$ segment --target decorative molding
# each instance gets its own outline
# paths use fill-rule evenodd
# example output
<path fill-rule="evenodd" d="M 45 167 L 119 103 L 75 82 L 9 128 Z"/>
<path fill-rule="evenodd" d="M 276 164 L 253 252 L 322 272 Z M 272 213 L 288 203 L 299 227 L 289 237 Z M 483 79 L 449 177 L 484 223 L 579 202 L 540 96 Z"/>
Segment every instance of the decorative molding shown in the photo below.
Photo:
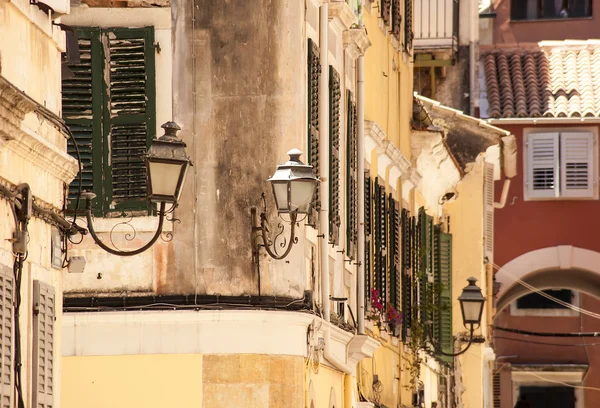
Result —
<path fill-rule="evenodd" d="M 358 58 L 359 55 L 364 55 L 367 49 L 372 45 L 366 33 L 364 28 L 354 28 L 343 31 L 343 43 L 345 48 L 354 59 Z"/>
<path fill-rule="evenodd" d="M 328 8 L 328 19 L 331 23 L 332 20 L 338 27 L 340 31 L 349 30 L 352 26 L 357 24 L 358 21 L 351 7 L 344 1 L 330 1 Z"/>
<path fill-rule="evenodd" d="M 68 183 L 77 175 L 78 169 L 77 161 L 69 155 L 52 144 L 27 127 L 22 123 L 25 116 L 34 111 L 37 107 L 36 103 L 23 92 L 19 90 L 0 75 L 0 137 L 1 143 L 0 148 L 10 150 L 28 162 L 34 163 L 42 169 L 63 182 Z"/>
<path fill-rule="evenodd" d="M 393 165 L 397 168 L 403 180 L 409 181 L 414 187 L 418 186 L 421 180 L 421 176 L 416 169 L 412 167 L 411 163 L 396 146 L 387 139 L 384 131 L 373 121 L 365 121 L 365 136 L 367 141 L 379 148 L 383 149 L 383 154 L 387 156 Z M 369 154 L 366 159 L 370 159 Z"/>
<path fill-rule="evenodd" d="M 365 358 L 371 358 L 374 354 L 377 349 L 380 345 L 378 341 L 370 336 L 366 335 L 355 335 L 351 340 L 348 345 L 348 363 L 353 365 L 358 364 L 358 362 Z"/>

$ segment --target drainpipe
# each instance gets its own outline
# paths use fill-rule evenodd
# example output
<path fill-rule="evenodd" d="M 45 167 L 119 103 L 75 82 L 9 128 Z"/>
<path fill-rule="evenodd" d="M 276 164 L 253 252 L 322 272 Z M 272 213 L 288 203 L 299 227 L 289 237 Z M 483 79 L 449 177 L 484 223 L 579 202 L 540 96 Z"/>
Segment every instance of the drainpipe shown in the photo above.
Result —
<path fill-rule="evenodd" d="M 331 350 L 330 298 L 329 253 L 329 165 L 329 78 L 328 71 L 329 67 L 328 60 L 328 3 L 324 3 L 320 8 L 319 45 L 320 50 L 321 74 L 319 85 L 319 126 L 320 136 L 319 151 L 320 173 L 320 201 L 321 209 L 319 217 L 319 231 L 322 235 L 319 242 L 320 248 L 321 294 L 323 313 L 323 317 L 326 323 L 323 328 L 324 336 L 324 348 L 323 352 L 324 358 L 339 370 L 347 374 L 353 374 L 353 368 L 338 359 L 333 354 Z"/>
<path fill-rule="evenodd" d="M 477 79 L 475 76 L 476 71 L 475 66 L 478 62 L 475 58 L 476 56 L 475 44 L 476 46 L 475 31 L 475 26 L 478 21 L 478 11 L 475 6 L 476 2 L 471 0 L 469 3 L 470 20 L 469 29 L 469 52 L 470 56 L 469 61 L 469 75 L 470 79 L 469 84 L 470 106 L 470 115 L 474 116 L 476 107 L 478 106 L 478 95 L 475 95 L 475 84 Z"/>
<path fill-rule="evenodd" d="M 357 264 L 358 262 L 357 275 L 357 304 L 358 334 L 361 335 L 365 333 L 364 328 L 365 304 L 365 283 L 364 256 L 365 252 L 364 233 L 364 193 L 364 162 L 365 158 L 364 147 L 364 55 L 360 54 L 358 58 L 357 63 L 358 67 L 357 72 L 358 79 L 357 84 L 357 137 L 358 163 L 357 167 L 358 177 L 358 198 L 357 196 L 358 227 Z"/>
<path fill-rule="evenodd" d="M 508 178 L 504 180 L 504 182 L 503 187 L 500 199 L 500 202 L 494 202 L 493 207 L 496 209 L 500 209 L 504 208 L 506 203 L 507 197 L 511 183 L 511 179 Z"/>

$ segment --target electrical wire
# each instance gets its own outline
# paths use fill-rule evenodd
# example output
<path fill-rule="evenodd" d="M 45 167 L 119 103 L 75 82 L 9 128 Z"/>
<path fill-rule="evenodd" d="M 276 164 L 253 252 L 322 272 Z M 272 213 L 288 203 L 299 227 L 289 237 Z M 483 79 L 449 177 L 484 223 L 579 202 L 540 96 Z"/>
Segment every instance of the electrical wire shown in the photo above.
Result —
<path fill-rule="evenodd" d="M 14 374 L 15 372 L 15 388 L 17 399 L 18 408 L 24 408 L 25 406 L 23 397 L 21 373 L 22 364 L 21 357 L 21 339 L 20 326 L 21 284 L 23 266 L 26 256 L 17 253 L 13 269 L 15 281 L 14 300 L 14 317 L 15 339 Z"/>
<path fill-rule="evenodd" d="M 557 332 L 537 332 L 518 329 L 509 328 L 505 328 L 497 326 L 490 326 L 496 330 L 498 330 L 513 333 L 533 336 L 546 337 L 561 337 L 565 338 L 568 337 L 572 338 L 591 337 L 600 337 L 600 332 L 577 332 L 573 333 Z"/>
<path fill-rule="evenodd" d="M 565 344 L 545 342 L 517 338 L 501 336 L 496 335 L 493 339 L 500 339 L 520 342 L 534 344 L 553 346 L 564 347 L 580 347 L 593 346 L 600 345 L 600 343 L 573 344 Z"/>
<path fill-rule="evenodd" d="M 568 387 L 579 389 L 587 390 L 600 391 L 600 388 L 588 386 L 582 386 L 570 384 L 563 382 L 546 378 L 546 377 L 541 376 L 533 372 L 528 372 L 528 374 L 530 374 L 544 381 L 559 384 Z"/>

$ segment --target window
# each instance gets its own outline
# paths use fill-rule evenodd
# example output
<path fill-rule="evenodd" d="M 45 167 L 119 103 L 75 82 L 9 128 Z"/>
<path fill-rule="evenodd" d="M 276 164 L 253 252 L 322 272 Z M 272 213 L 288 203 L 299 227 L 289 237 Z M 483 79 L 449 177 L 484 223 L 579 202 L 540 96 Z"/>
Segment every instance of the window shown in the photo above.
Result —
<path fill-rule="evenodd" d="M 341 225 L 340 206 L 340 183 L 341 179 L 340 168 L 340 158 L 339 160 L 341 130 L 340 121 L 340 112 L 341 90 L 340 76 L 333 66 L 329 65 L 329 149 L 330 147 L 329 168 L 329 243 L 335 245 L 339 245 L 339 230 Z"/>
<path fill-rule="evenodd" d="M 358 188 L 358 176 L 357 171 L 358 165 L 357 132 L 357 109 L 351 91 L 347 90 L 346 94 L 347 110 L 346 121 L 347 119 L 346 160 L 346 237 L 347 241 L 346 246 L 346 251 L 349 258 L 354 259 L 357 251 L 358 239 L 358 216 L 357 212 Z"/>
<path fill-rule="evenodd" d="M 63 102 L 63 117 L 73 134 L 78 146 L 82 164 L 82 190 L 93 191 L 97 196 L 94 203 L 97 215 L 130 210 L 147 210 L 146 170 L 143 158 L 152 139 L 156 135 L 155 94 L 154 31 L 152 27 L 135 29 L 117 28 L 106 29 L 94 28 L 77 28 L 79 60 L 67 65 L 74 76 L 66 78 L 62 81 Z M 79 178 L 75 178 L 69 189 L 69 200 L 73 205 L 79 191 Z M 77 158 L 74 145 L 69 143 L 69 153 Z"/>
<path fill-rule="evenodd" d="M 592 9 L 591 0 L 512 0 L 511 5 L 511 19 L 516 20 L 558 19 L 591 17 L 592 13 Z"/>
<path fill-rule="evenodd" d="M 54 332 L 55 310 L 55 296 L 53 287 L 37 280 L 33 281 L 33 300 L 34 304 L 33 327 L 33 366 L 32 375 L 33 401 L 32 405 L 37 408 L 50 408 L 54 406 L 54 385 L 53 381 L 54 377 Z"/>
<path fill-rule="evenodd" d="M 433 323 L 433 331 L 434 339 L 444 352 L 451 353 L 454 351 L 452 323 L 452 235 L 442 231 L 441 225 L 434 226 L 434 280 L 436 287 L 433 292 L 435 299 L 435 303 Z M 453 357 L 440 355 L 439 358 L 448 363 L 452 363 Z"/>
<path fill-rule="evenodd" d="M 527 404 L 517 405 L 518 406 L 526 406 L 530 408 L 575 408 L 576 397 L 575 396 L 575 390 L 573 387 L 559 386 L 519 386 L 519 399 L 527 402 Z"/>
<path fill-rule="evenodd" d="M 528 134 L 525 139 L 526 161 L 525 199 L 587 198 L 594 198 L 597 190 L 595 177 L 597 173 L 595 162 L 597 155 L 595 151 L 595 137 L 591 132 L 574 131 L 572 132 L 560 132 L 532 133 Z"/>
<path fill-rule="evenodd" d="M 308 164 L 312 165 L 317 176 L 320 173 L 319 168 L 319 80 L 321 75 L 320 56 L 319 47 L 309 38 L 308 43 L 307 69 L 308 75 L 307 91 L 308 133 Z M 308 217 L 308 224 L 317 229 L 319 213 L 321 208 L 320 201 L 320 190 L 318 186 L 315 190 L 315 194 L 311 211 Z"/>
<path fill-rule="evenodd" d="M 537 293 L 532 293 L 522 297 L 517 300 L 517 308 L 522 309 L 563 309 L 567 307 Z M 568 303 L 572 303 L 573 294 L 571 290 L 565 289 L 558 290 L 545 290 L 541 292 Z"/>

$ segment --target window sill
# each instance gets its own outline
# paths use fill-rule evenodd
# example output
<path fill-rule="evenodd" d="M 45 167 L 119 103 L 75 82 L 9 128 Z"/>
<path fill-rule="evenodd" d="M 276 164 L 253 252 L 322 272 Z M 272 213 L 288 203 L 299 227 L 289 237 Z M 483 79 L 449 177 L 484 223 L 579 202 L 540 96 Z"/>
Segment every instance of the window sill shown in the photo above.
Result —
<path fill-rule="evenodd" d="M 593 20 L 592 16 L 588 17 L 584 17 L 562 18 L 554 18 L 532 19 L 512 19 L 512 17 L 509 21 L 511 24 L 516 23 L 525 23 L 548 22 L 555 22 L 560 21 L 564 22 L 571 21 L 580 21 Z"/>

